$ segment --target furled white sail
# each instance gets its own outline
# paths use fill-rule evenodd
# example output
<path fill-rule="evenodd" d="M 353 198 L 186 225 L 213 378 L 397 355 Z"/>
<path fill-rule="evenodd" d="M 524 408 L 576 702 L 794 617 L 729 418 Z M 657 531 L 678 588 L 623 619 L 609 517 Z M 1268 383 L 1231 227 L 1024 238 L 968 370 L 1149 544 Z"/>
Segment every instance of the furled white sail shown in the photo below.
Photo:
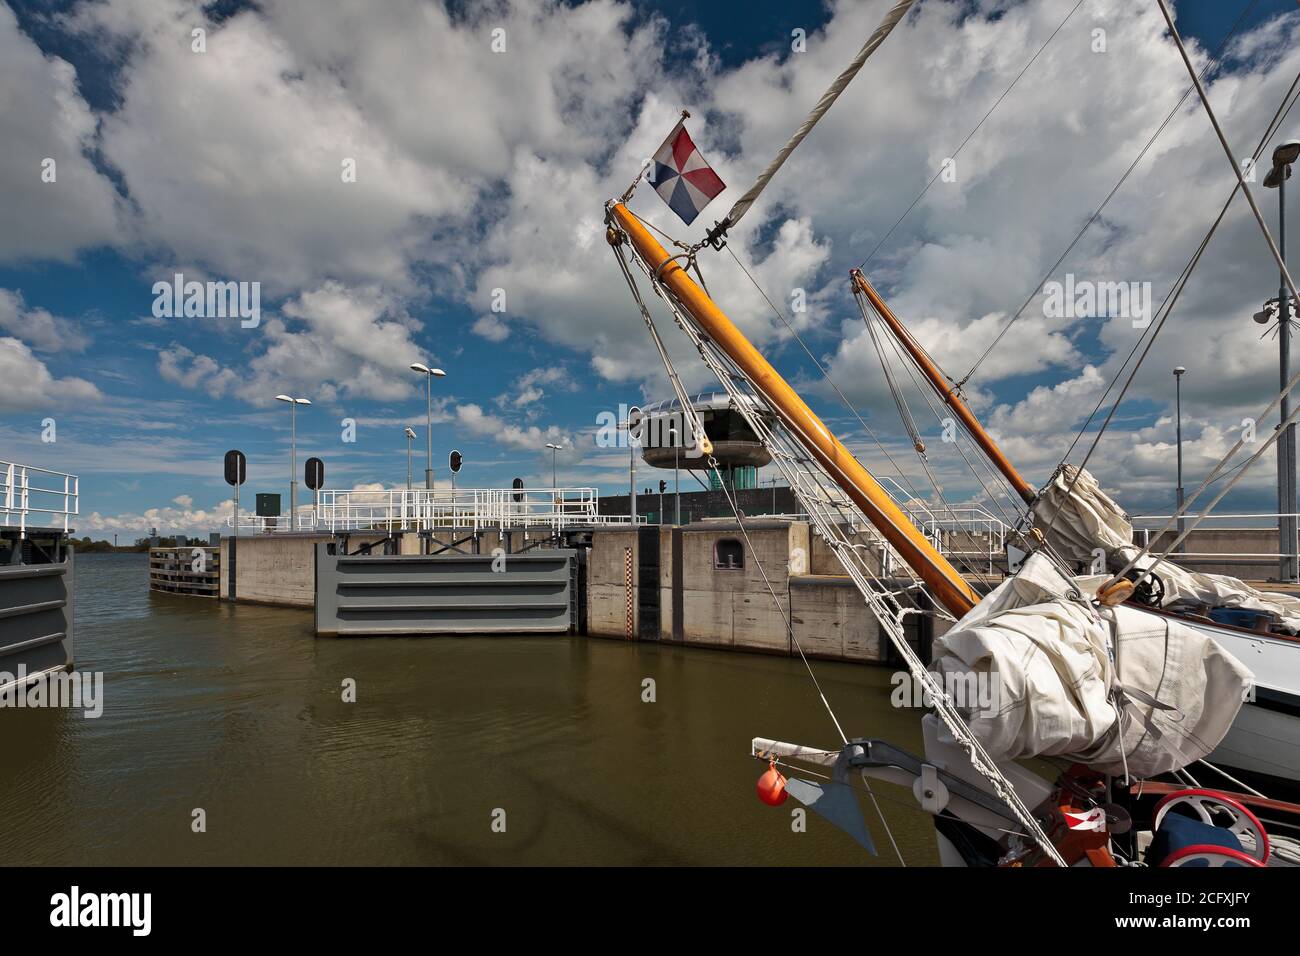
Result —
<path fill-rule="evenodd" d="M 1133 544 L 1133 528 L 1127 516 L 1115 501 L 1102 491 L 1096 479 L 1087 471 L 1065 464 L 1040 493 L 1034 508 L 1034 523 L 1057 553 L 1067 562 L 1091 563 L 1096 549 L 1104 551 L 1108 570 L 1116 571 L 1128 564 L 1141 550 Z M 1162 606 L 1191 605 L 1243 608 L 1273 614 L 1288 628 L 1300 632 L 1300 599 L 1281 593 L 1260 591 L 1232 576 L 1188 571 L 1165 559 L 1157 564 L 1153 557 L 1143 556 L 1137 563 L 1138 569 L 1152 567 L 1166 587 Z"/>
<path fill-rule="evenodd" d="M 1065 757 L 1107 773 L 1145 777 L 1180 768 L 1210 753 L 1228 731 L 1254 678 L 1249 671 L 1208 636 L 1174 619 L 1129 607 L 1099 608 L 1043 554 L 1036 554 L 936 642 L 932 669 L 945 687 L 982 687 L 993 693 L 958 703 L 971 730 L 990 755 L 999 760 L 1045 756 Z"/>

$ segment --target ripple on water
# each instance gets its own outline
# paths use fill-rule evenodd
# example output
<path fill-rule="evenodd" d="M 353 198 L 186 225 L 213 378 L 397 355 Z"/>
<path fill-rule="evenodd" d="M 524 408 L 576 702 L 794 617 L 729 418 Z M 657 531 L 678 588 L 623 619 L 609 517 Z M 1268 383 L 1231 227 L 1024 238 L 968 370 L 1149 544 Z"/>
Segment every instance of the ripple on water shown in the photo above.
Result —
<path fill-rule="evenodd" d="M 0 781 L 0 859 L 16 863 L 195 863 L 860 864 L 876 862 L 815 818 L 802 835 L 791 832 L 789 812 L 759 805 L 752 788 L 761 769 L 747 754 L 756 734 L 831 746 L 836 735 L 798 660 L 575 638 L 511 637 L 315 640 L 310 612 L 149 594 L 146 555 L 85 555 L 78 558 L 76 650 L 79 670 L 105 673 L 105 713 L 98 721 L 62 711 L 0 711 L 0 746 L 15 771 Z M 840 664 L 813 664 L 847 732 L 882 737 L 919 749 L 916 717 L 888 706 L 888 670 Z M 933 831 L 922 813 L 886 803 L 890 823 L 911 863 L 934 859 Z M 208 812 L 209 833 L 190 833 L 190 813 L 197 806 Z M 507 833 L 493 834 L 489 824 L 494 809 L 507 811 Z M 644 678 L 656 679 L 657 702 L 641 701 Z M 340 699 L 345 678 L 356 682 L 356 703 Z M 882 783 L 878 795 L 911 798 Z"/>

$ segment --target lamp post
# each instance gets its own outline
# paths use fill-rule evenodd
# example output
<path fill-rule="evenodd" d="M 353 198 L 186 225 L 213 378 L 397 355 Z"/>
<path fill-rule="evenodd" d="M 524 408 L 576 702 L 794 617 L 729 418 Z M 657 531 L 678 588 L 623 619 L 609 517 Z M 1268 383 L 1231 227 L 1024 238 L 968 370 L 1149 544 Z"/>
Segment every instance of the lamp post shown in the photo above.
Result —
<path fill-rule="evenodd" d="M 310 399 L 302 398 L 294 398 L 284 394 L 275 396 L 276 400 L 284 401 L 290 405 L 291 411 L 291 473 L 289 510 L 290 530 L 296 530 L 296 496 L 297 482 L 296 459 L 296 406 L 301 405 L 311 405 Z"/>
<path fill-rule="evenodd" d="M 1290 582 L 1297 580 L 1296 467 L 1295 429 L 1293 424 L 1286 426 L 1277 444 L 1280 577 L 1281 581 Z M 1293 164 L 1300 158 L 1300 140 L 1292 140 L 1279 145 L 1273 152 L 1273 165 L 1262 184 L 1267 188 L 1277 188 L 1279 198 L 1278 226 L 1279 230 L 1279 254 L 1286 262 L 1285 200 L 1285 181 L 1290 178 Z M 1285 273 L 1281 277 L 1278 301 L 1280 385 L 1284 390 L 1290 377 L 1289 364 L 1290 338 L 1290 307 Z M 1283 395 L 1280 408 L 1280 420 L 1285 421 L 1290 413 L 1290 392 Z"/>
<path fill-rule="evenodd" d="M 564 447 L 558 444 L 547 442 L 546 447 L 552 451 L 552 490 L 555 491 L 557 487 L 556 472 L 556 453 Z"/>
<path fill-rule="evenodd" d="M 1183 454 L 1181 424 L 1181 377 L 1186 371 L 1185 367 L 1179 366 L 1173 370 L 1176 384 L 1176 424 L 1177 466 L 1176 495 L 1176 508 L 1181 512 L 1184 501 L 1183 470 Z M 1184 529 L 1184 518 L 1180 512 L 1177 523 L 1178 533 L 1180 538 Z M 1185 540 L 1179 544 L 1178 553 L 1185 553 Z"/>
<path fill-rule="evenodd" d="M 415 431 L 408 426 L 405 429 L 404 433 L 407 440 L 407 470 L 406 489 L 409 493 L 412 487 L 412 447 L 413 440 L 417 437 Z"/>
<path fill-rule="evenodd" d="M 628 409 L 628 418 L 619 422 L 619 428 L 623 431 L 628 433 L 628 515 L 633 524 L 637 524 L 637 445 L 633 438 L 633 433 L 641 422 L 641 410 L 637 406 L 633 406 Z"/>
<path fill-rule="evenodd" d="M 635 479 L 635 453 L 636 443 L 634 439 L 634 430 L 640 425 L 641 411 L 637 406 L 632 406 L 628 411 L 626 420 L 619 422 L 619 428 L 626 430 L 629 450 L 629 513 L 631 522 L 634 526 L 637 521 L 636 501 L 637 497 Z"/>
<path fill-rule="evenodd" d="M 679 438 L 677 425 L 675 421 L 670 427 L 674 451 L 674 526 L 680 526 L 680 452 L 681 444 Z"/>
<path fill-rule="evenodd" d="M 443 377 L 447 374 L 441 368 L 433 368 L 420 363 L 412 363 L 409 367 L 425 376 L 426 380 L 427 414 L 427 461 L 425 481 L 425 487 L 430 490 L 434 487 L 433 482 L 432 447 L 432 412 L 431 399 L 432 377 Z"/>

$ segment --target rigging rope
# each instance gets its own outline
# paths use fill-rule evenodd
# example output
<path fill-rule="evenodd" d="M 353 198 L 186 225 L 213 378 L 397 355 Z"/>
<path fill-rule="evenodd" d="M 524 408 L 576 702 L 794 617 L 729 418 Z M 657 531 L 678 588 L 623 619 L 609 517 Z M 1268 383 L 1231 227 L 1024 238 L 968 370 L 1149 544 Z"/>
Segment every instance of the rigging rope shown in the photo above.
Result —
<path fill-rule="evenodd" d="M 815 675 L 799 641 L 795 636 L 788 612 L 781 603 L 748 534 L 742 513 L 727 487 L 720 472 L 715 458 L 710 456 L 709 463 L 725 496 L 736 518 L 738 526 L 776 607 L 783 617 L 789 639 L 797 650 L 820 698 L 844 744 L 848 745 L 848 739 L 844 732 Z"/>
<path fill-rule="evenodd" d="M 897 595 L 867 582 L 870 573 L 853 546 L 839 543 L 843 540 L 820 509 L 823 502 L 809 494 L 792 470 L 796 459 L 788 454 L 778 454 L 773 457 L 803 502 L 820 534 L 830 544 L 913 677 L 930 696 L 934 710 L 955 741 L 963 748 L 974 770 L 986 779 L 995 796 L 1006 804 L 1047 858 L 1060 867 L 1066 863 L 1029 808 L 962 718 L 951 697 L 926 668 L 903 634 L 901 620 L 904 612 L 897 606 Z M 661 281 L 659 269 L 643 261 L 634 248 L 633 255 L 677 320 L 730 395 L 748 424 L 769 448 L 773 446 L 774 435 L 757 411 L 759 401 L 765 403 L 774 416 L 772 420 L 787 429 L 796 446 L 805 452 L 811 440 L 781 415 L 713 342 L 701 335 L 688 308 Z M 802 460 L 811 477 L 813 468 L 838 485 L 823 466 L 808 458 Z M 753 401 L 740 400 L 739 381 L 749 384 Z M 844 556 L 846 545 L 855 559 Z M 862 514 L 851 504 L 858 517 Z"/>
<path fill-rule="evenodd" d="M 1200 78 L 1193 67 L 1180 34 L 1175 25 L 1166 0 L 1157 0 L 1181 57 L 1192 79 L 1205 111 L 1211 123 L 1255 219 L 1265 239 L 1271 254 L 1278 266 L 1285 284 L 1295 299 L 1300 300 L 1300 294 L 1269 228 L 1257 204 L 1243 172 L 1221 126 Z"/>
<path fill-rule="evenodd" d="M 1237 473 L 1195 519 L 1192 523 L 1182 530 L 1162 554 L 1158 555 L 1152 565 L 1142 570 L 1135 583 L 1139 583 L 1158 566 L 1166 561 L 1168 557 L 1210 514 L 1217 505 L 1245 476 L 1250 467 L 1284 434 L 1286 427 L 1300 417 L 1300 405 L 1281 422 L 1279 427 L 1241 467 Z M 1195 500 L 1209 485 L 1211 479 L 1226 465 L 1226 460 L 1240 448 L 1244 441 L 1239 439 L 1232 449 L 1183 505 L 1178 508 L 1156 535 L 1155 541 L 1172 528 Z M 1149 542 L 1118 572 L 1108 581 L 1107 585 L 1124 577 L 1137 563 L 1140 559 L 1150 553 Z M 1266 414 L 1270 413 L 1281 397 L 1280 394 L 1270 406 Z"/>
<path fill-rule="evenodd" d="M 926 461 L 926 453 L 925 444 L 920 435 L 906 400 L 899 387 L 879 336 L 880 332 L 863 307 L 861 299 L 856 296 L 862 313 L 862 317 L 870 338 L 879 358 L 886 382 L 904 427 L 908 434 L 918 455 L 922 461 Z"/>
<path fill-rule="evenodd" d="M 1299 72 L 1261 138 L 1252 156 L 1254 162 L 1258 160 L 1267 144 L 1272 138 L 1297 102 L 1297 93 L 1300 89 L 1300 74 Z M 1125 369 L 1145 340 L 1145 334 L 1137 340 L 1087 419 L 1067 449 L 1062 462 L 1068 457 L 1086 432 L 1087 428 L 1105 403 L 1106 398 L 1118 383 Z M 1184 268 L 1180 276 L 1192 269 L 1212 234 L 1231 207 L 1231 203 L 1240 187 L 1234 183 L 1233 189 L 1210 229 L 1209 233 L 1202 241 L 1196 253 Z M 1177 279 L 1156 312 L 1163 312 L 1175 288 L 1181 288 Z"/>
<path fill-rule="evenodd" d="M 1021 316 L 1026 308 L 1033 302 L 1046 282 L 1076 246 L 1086 232 L 1099 218 L 1112 199 L 1122 187 L 1194 90 L 1194 86 L 1189 85 L 1098 207 L 1080 229 L 1060 255 L 1035 286 L 1029 295 L 967 372 L 957 383 L 958 390 L 972 378 L 981 365 L 997 346 L 1010 328 Z M 1232 26 L 1204 68 L 1203 75 L 1208 74 L 1224 51 L 1232 37 L 1259 0 L 1251 0 Z"/>
<path fill-rule="evenodd" d="M 728 245 L 727 250 L 748 280 L 760 294 L 770 308 L 839 397 L 845 406 L 855 417 L 907 486 L 905 490 L 917 501 L 925 500 L 915 486 L 899 466 L 890 453 L 835 382 L 827 370 L 813 354 L 796 330 L 753 275 L 736 254 L 732 246 Z M 934 476 L 922 453 L 920 459 L 921 465 L 940 505 L 947 513 L 949 518 L 959 527 L 961 523 Z M 1011 528 L 1015 523 L 1007 517 L 1005 510 L 992 494 L 982 480 L 968 457 L 958 444 L 958 451 L 994 507 L 1002 513 L 1005 526 Z M 957 556 L 957 562 L 966 573 L 977 576 L 983 572 L 974 568 L 964 556 Z M 912 438 L 915 448 L 920 436 L 914 432 Z"/>
<path fill-rule="evenodd" d="M 1146 343 L 1079 467 L 1078 471 L 1066 491 L 1067 496 L 1072 492 L 1084 468 L 1093 455 L 1142 365 L 1171 314 L 1190 278 L 1241 187 L 1239 182 L 1234 187 L 1224 205 L 1162 304 L 1160 319 L 1152 326 L 1150 339 L 1140 338 L 1118 371 L 1115 378 L 1098 404 L 1098 409 L 1122 374 L 1124 368 L 1142 343 Z M 1300 72 L 1296 78 L 1261 139 L 1253 156 L 1257 159 L 1297 100 L 1292 96 L 1300 85 Z M 1268 407 L 1264 414 L 1269 414 L 1274 406 L 1300 381 L 1299 371 Z M 1217 475 L 1241 445 L 1240 440 L 1207 477 L 1207 481 Z M 1050 534 L 1061 514 L 1059 510 L 1044 533 Z M 1082 429 L 1067 451 L 1067 456 L 1084 433 Z M 1097 412 L 1095 408 L 1085 425 L 1084 430 Z M 1188 499 L 1180 511 L 1184 511 L 1192 502 Z"/>
<path fill-rule="evenodd" d="M 861 48 L 853 60 L 834 80 L 790 139 L 779 151 L 748 191 L 737 200 L 722 221 L 709 233 L 708 240 L 717 246 L 730 228 L 737 224 L 790 155 L 820 120 L 870 57 L 911 8 L 915 0 L 898 0 Z"/>
<path fill-rule="evenodd" d="M 955 159 L 998 107 L 1082 4 L 1084 0 L 1079 0 L 1071 9 L 1007 87 L 952 154 L 950 158 Z M 943 171 L 942 166 L 932 177 L 903 213 L 889 229 L 858 267 L 863 270 L 898 227 L 907 217 L 938 179 Z"/>

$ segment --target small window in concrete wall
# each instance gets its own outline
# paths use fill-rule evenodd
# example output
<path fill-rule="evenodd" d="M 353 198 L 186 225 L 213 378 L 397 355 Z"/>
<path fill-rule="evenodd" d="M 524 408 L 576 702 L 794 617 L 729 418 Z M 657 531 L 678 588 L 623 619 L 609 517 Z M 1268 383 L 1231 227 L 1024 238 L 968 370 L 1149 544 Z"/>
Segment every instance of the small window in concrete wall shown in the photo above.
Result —
<path fill-rule="evenodd" d="M 736 539 L 719 539 L 715 545 L 715 569 L 726 570 L 740 570 L 744 568 L 744 551 L 741 542 Z"/>

